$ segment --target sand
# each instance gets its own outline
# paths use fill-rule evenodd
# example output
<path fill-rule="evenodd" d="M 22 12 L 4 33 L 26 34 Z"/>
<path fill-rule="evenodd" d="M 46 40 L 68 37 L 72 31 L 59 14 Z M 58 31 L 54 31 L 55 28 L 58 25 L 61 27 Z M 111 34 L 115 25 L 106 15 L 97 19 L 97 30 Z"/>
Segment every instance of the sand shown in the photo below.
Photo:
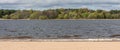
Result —
<path fill-rule="evenodd" d="M 120 50 L 120 42 L 0 42 L 0 50 Z"/>

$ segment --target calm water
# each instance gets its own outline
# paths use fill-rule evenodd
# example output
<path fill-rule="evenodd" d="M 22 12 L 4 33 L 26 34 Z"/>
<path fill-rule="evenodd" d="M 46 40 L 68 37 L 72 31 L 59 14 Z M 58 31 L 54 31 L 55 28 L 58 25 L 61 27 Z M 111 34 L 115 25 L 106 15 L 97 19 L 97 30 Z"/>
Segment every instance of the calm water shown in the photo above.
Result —
<path fill-rule="evenodd" d="M 96 38 L 120 38 L 120 20 L 1 20 L 0 23 L 0 38 L 4 38 L 19 37 L 19 38 L 22 37 L 32 38 L 39 39 L 81 39 Z"/>

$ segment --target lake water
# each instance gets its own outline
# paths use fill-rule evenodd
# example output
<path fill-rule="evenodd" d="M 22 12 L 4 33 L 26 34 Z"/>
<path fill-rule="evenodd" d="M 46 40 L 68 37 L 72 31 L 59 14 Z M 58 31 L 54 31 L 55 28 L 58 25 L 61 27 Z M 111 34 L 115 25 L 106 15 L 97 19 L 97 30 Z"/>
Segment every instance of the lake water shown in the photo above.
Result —
<path fill-rule="evenodd" d="M 25 38 L 40 39 L 87 39 L 91 38 L 89 39 L 94 38 L 120 38 L 120 20 L 0 20 L 0 38 Z"/>

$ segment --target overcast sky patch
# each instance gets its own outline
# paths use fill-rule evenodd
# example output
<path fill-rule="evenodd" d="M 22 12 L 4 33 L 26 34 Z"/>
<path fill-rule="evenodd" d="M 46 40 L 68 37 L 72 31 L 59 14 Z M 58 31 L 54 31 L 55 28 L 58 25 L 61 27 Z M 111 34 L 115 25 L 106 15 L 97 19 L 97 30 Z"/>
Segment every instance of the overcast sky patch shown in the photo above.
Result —
<path fill-rule="evenodd" d="M 120 1 L 118 0 L 91 0 L 93 1 L 89 0 L 0 0 L 0 9 L 39 9 L 40 10 L 49 9 L 64 8 L 82 8 L 97 9 L 102 9 L 107 10 L 116 9 L 120 9 Z"/>

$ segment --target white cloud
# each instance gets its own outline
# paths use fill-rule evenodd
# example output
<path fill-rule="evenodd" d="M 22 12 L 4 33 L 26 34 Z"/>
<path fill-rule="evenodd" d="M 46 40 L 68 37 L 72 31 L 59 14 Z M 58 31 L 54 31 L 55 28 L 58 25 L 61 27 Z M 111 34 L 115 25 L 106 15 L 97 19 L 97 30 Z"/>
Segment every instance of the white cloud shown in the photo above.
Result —
<path fill-rule="evenodd" d="M 0 0 L 0 3 L 14 3 L 18 1 L 19 0 Z"/>

